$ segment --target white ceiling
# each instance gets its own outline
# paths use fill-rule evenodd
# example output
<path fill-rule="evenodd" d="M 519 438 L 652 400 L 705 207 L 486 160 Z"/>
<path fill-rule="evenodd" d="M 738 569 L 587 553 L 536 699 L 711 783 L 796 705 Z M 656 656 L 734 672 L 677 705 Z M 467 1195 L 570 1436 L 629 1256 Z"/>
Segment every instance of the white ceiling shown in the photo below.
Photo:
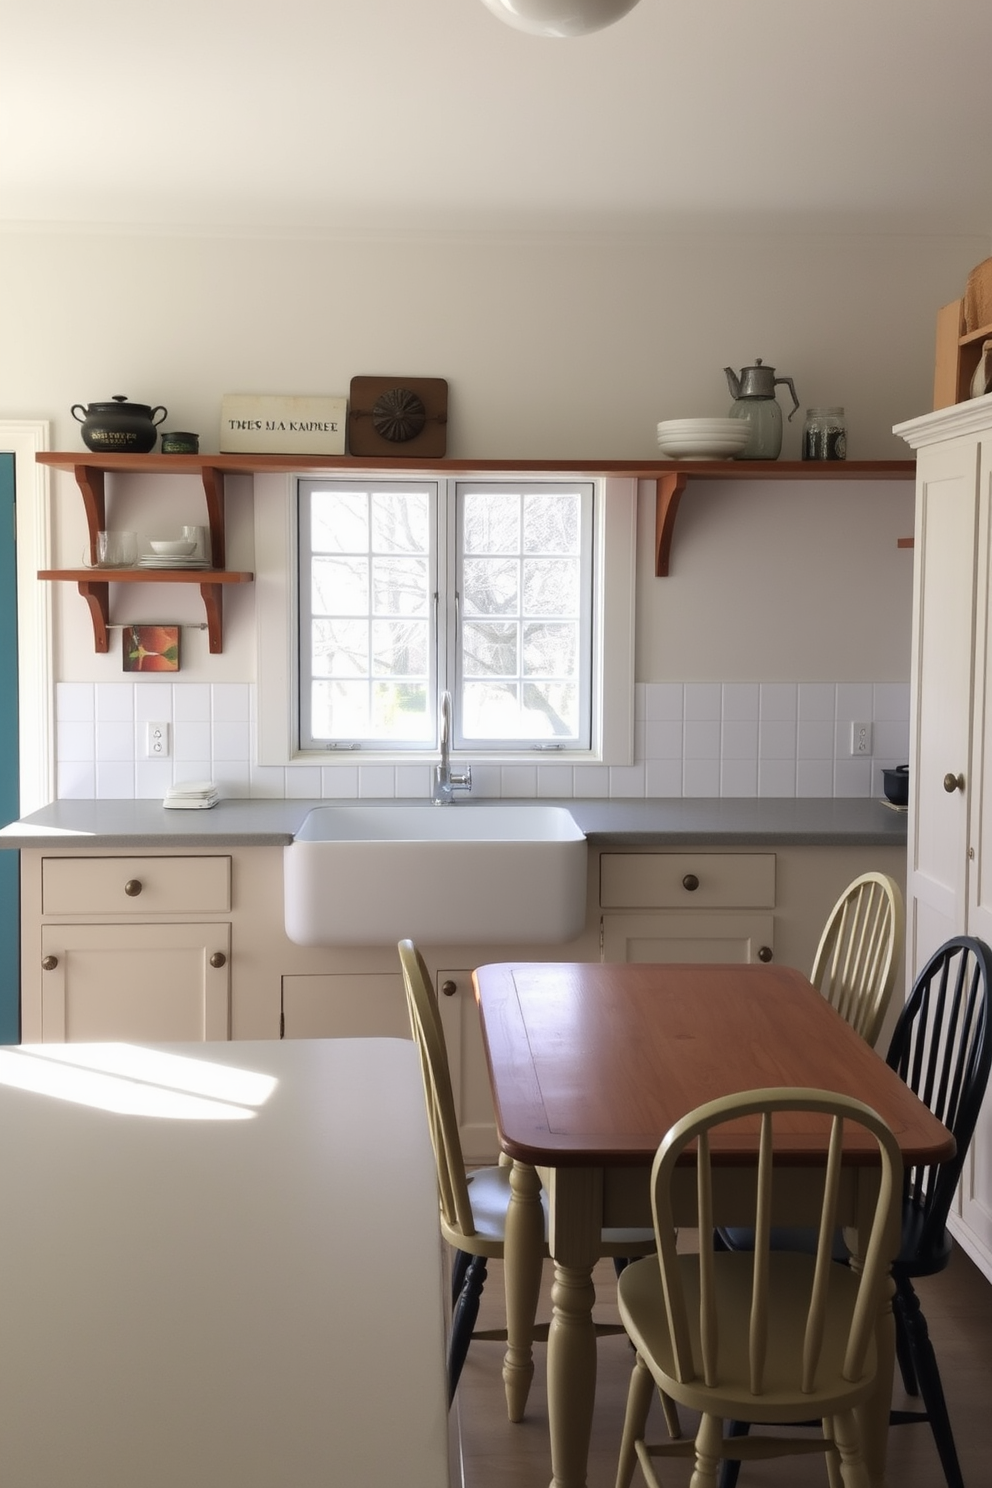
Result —
<path fill-rule="evenodd" d="M 575 40 L 543 40 L 511 30 L 476 0 L 174 0 L 167 6 L 100 0 L 0 0 L 0 220 L 30 222 L 227 227 L 287 231 L 654 230 L 688 226 L 849 227 L 857 231 L 992 232 L 992 3 L 988 0 L 643 0 L 613 28 Z"/>

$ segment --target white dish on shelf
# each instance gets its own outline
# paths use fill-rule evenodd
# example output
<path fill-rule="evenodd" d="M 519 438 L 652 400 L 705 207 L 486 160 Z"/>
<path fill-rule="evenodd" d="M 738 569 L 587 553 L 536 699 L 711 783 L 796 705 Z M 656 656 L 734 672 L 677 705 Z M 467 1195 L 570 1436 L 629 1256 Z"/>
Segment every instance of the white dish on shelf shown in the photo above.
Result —
<path fill-rule="evenodd" d="M 209 569 L 211 565 L 208 561 L 202 559 L 190 557 L 162 557 L 154 555 L 144 555 L 139 561 L 138 567 L 152 569 Z"/>
<path fill-rule="evenodd" d="M 160 556 L 181 557 L 193 555 L 196 548 L 196 540 L 178 539 L 176 540 L 150 540 L 150 544 L 153 554 Z"/>
<path fill-rule="evenodd" d="M 734 418 L 698 418 L 660 421 L 657 426 L 658 445 L 664 456 L 675 459 L 729 459 L 740 453 L 746 444 L 750 433 L 750 426 L 745 420 Z"/>

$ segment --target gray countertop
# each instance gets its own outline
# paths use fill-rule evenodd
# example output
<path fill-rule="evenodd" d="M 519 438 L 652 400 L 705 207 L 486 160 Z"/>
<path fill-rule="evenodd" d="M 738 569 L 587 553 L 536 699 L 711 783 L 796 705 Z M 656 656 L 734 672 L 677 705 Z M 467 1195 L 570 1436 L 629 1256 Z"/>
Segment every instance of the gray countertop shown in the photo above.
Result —
<path fill-rule="evenodd" d="M 542 798 L 540 804 L 565 806 L 593 845 L 678 847 L 715 845 L 902 846 L 906 843 L 906 814 L 879 800 L 869 798 L 763 799 L 701 798 L 549 801 Z M 181 847 L 267 847 L 288 845 L 311 808 L 353 802 L 312 799 L 227 799 L 208 810 L 166 810 L 158 800 L 59 800 L 0 830 L 0 847 L 62 849 L 75 847 L 141 850 Z M 421 805 L 432 810 L 428 801 L 362 801 L 362 805 Z M 497 809 L 506 802 L 482 800 L 472 803 L 473 809 Z"/>

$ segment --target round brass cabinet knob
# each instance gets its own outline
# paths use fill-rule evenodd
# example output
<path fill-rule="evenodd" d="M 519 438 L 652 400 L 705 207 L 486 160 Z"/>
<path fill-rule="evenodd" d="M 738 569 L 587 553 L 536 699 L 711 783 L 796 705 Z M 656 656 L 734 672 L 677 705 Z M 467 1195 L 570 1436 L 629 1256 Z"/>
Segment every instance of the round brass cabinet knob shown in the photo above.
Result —
<path fill-rule="evenodd" d="M 441 991 L 444 996 L 451 997 L 457 993 L 458 989 L 457 982 L 448 978 L 441 985 Z"/>
<path fill-rule="evenodd" d="M 53 955 L 46 955 L 41 962 L 44 971 L 52 971 L 58 967 L 58 958 Z"/>
<path fill-rule="evenodd" d="M 965 787 L 965 780 L 963 774 L 960 773 L 956 775 L 949 772 L 944 776 L 943 783 L 944 790 L 948 793 L 953 793 L 958 790 L 963 791 Z"/>
<path fill-rule="evenodd" d="M 209 963 L 212 968 L 219 969 L 225 966 L 227 962 L 227 958 L 225 954 L 219 951 L 212 954 L 209 959 Z"/>
<path fill-rule="evenodd" d="M 131 879 L 126 882 L 124 886 L 124 892 L 129 897 L 136 897 L 140 895 L 144 886 L 141 881 L 136 879 Z"/>
<path fill-rule="evenodd" d="M 689 892 L 693 892 L 697 890 L 699 886 L 699 879 L 694 873 L 687 873 L 682 880 L 682 884 L 685 890 Z"/>
<path fill-rule="evenodd" d="M 770 962 L 773 958 L 773 952 L 771 948 L 763 945 L 758 950 L 757 954 L 758 960 L 764 963 Z"/>

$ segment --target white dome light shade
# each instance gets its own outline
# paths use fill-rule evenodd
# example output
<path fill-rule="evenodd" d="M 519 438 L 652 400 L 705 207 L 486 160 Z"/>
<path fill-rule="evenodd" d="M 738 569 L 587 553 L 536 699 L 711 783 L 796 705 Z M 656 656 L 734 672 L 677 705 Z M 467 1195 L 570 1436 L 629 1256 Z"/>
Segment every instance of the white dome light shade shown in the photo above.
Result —
<path fill-rule="evenodd" d="M 497 17 L 511 27 L 534 35 L 557 38 L 578 36 L 602 29 L 617 21 L 634 8 L 638 0 L 482 0 L 483 4 Z"/>

